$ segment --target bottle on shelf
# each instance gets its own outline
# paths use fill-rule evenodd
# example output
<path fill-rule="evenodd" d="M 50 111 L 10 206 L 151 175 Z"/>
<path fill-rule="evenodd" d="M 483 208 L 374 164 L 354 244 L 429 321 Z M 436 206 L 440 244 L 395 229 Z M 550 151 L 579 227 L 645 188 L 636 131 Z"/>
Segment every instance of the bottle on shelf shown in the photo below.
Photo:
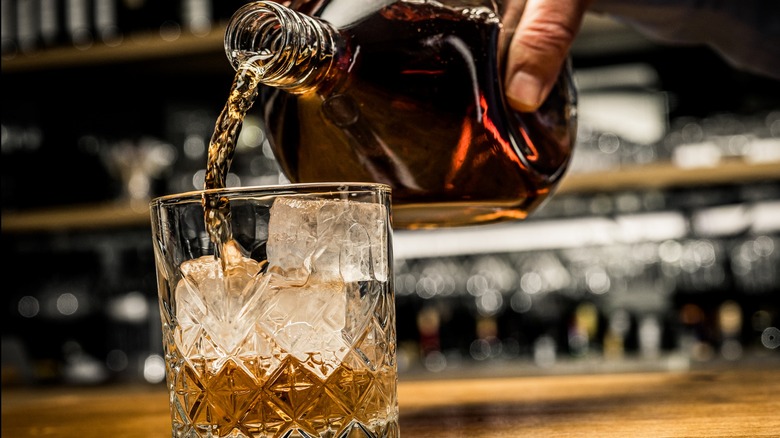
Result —
<path fill-rule="evenodd" d="M 183 28 L 188 32 L 196 36 L 204 36 L 210 32 L 214 23 L 214 9 L 212 6 L 212 0 L 182 0 L 181 5 L 181 19 L 183 24 Z"/>
<path fill-rule="evenodd" d="M 0 0 L 0 48 L 3 59 L 10 58 L 16 55 L 18 49 L 16 31 L 16 25 L 15 10 L 16 2 L 12 0 Z"/>
<path fill-rule="evenodd" d="M 65 0 L 65 22 L 66 32 L 72 45 L 78 49 L 83 50 L 89 49 L 93 44 L 95 39 L 93 21 L 93 11 L 88 0 Z"/>
<path fill-rule="evenodd" d="M 123 36 L 119 26 L 119 12 L 117 7 L 118 3 L 117 0 L 94 0 L 93 7 L 94 25 L 97 40 L 109 46 L 115 46 L 122 42 Z"/>
<path fill-rule="evenodd" d="M 521 113 L 511 110 L 504 97 L 502 76 L 507 46 L 519 17 L 506 13 L 502 1 L 477 6 L 456 0 L 442 3 L 401 1 L 352 4 L 349 0 L 331 0 L 297 11 L 272 2 L 252 2 L 240 8 L 229 22 L 225 37 L 225 51 L 237 73 L 233 91 L 222 115 L 228 118 L 217 122 L 240 125 L 240 117 L 230 110 L 247 111 L 255 99 L 260 101 L 272 147 L 285 175 L 294 182 L 363 180 L 385 183 L 393 187 L 394 225 L 399 228 L 430 228 L 523 219 L 554 190 L 567 166 L 574 145 L 576 95 L 567 65 L 549 97 L 537 112 Z M 216 137 L 211 138 L 229 145 L 230 139 Z"/>
<path fill-rule="evenodd" d="M 19 51 L 23 53 L 29 53 L 39 49 L 41 44 L 40 35 L 39 6 L 37 1 L 33 0 L 18 0 L 15 5 L 16 21 L 16 40 Z"/>
<path fill-rule="evenodd" d="M 62 46 L 70 42 L 66 31 L 65 8 L 65 2 L 62 0 L 40 0 L 39 5 L 40 38 L 42 47 L 47 48 Z"/>

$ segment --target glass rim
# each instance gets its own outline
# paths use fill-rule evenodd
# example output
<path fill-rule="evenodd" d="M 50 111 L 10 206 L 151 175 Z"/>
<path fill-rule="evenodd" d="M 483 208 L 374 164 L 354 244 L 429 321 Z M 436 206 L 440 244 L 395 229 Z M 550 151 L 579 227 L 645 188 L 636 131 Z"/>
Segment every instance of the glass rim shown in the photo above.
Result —
<path fill-rule="evenodd" d="M 195 190 L 164 195 L 152 198 L 148 204 L 153 207 L 168 203 L 185 202 L 200 199 L 205 195 L 226 195 L 230 196 L 253 194 L 273 195 L 289 193 L 310 194 L 334 192 L 332 193 L 345 192 L 343 193 L 366 191 L 391 193 L 392 189 L 388 184 L 371 182 L 314 182 L 310 183 L 294 183 L 267 185 L 243 186 Z"/>

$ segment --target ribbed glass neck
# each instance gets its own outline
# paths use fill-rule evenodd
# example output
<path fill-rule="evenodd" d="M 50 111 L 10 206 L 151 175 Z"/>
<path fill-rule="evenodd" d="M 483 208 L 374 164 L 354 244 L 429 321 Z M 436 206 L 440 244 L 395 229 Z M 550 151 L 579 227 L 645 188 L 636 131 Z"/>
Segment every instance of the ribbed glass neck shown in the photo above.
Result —
<path fill-rule="evenodd" d="M 263 84 L 297 93 L 303 93 L 318 87 L 328 77 L 330 69 L 339 50 L 341 39 L 337 30 L 325 22 L 270 1 L 260 1 L 246 4 L 236 11 L 227 26 L 224 43 L 226 53 L 235 70 L 250 69 Z"/>

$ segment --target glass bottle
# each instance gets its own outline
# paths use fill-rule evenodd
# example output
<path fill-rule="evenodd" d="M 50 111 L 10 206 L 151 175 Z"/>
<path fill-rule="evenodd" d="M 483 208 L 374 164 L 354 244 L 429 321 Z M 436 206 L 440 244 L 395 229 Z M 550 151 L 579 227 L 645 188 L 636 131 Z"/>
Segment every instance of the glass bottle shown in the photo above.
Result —
<path fill-rule="evenodd" d="M 243 89 L 244 103 L 258 100 L 271 146 L 284 174 L 293 182 L 344 181 L 370 181 L 388 184 L 393 188 L 393 227 L 414 229 L 479 224 L 526 218 L 554 189 L 564 173 L 571 155 L 576 127 L 576 95 L 568 63 L 549 96 L 537 112 L 522 113 L 511 110 L 504 96 L 503 76 L 507 47 L 520 16 L 506 12 L 504 1 L 442 0 L 325 0 L 313 2 L 294 2 L 290 8 L 273 2 L 255 2 L 244 5 L 231 18 L 225 34 L 225 50 L 237 74 L 232 97 Z M 246 104 L 234 108 L 243 114 L 249 109 Z"/>

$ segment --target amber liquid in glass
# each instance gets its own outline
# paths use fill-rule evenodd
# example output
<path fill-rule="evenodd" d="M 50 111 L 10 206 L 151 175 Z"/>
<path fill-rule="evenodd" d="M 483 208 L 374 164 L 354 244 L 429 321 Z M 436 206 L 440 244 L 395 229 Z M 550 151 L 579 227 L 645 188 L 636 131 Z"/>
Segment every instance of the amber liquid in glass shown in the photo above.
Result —
<path fill-rule="evenodd" d="M 371 371 L 342 364 L 333 371 L 325 381 L 309 369 L 316 366 L 316 357 L 303 362 L 290 355 L 272 369 L 262 369 L 268 365 L 261 357 L 241 358 L 241 366 L 230 360 L 220 368 L 217 375 L 203 371 L 210 366 L 195 361 L 195 368 L 185 362 L 174 387 L 177 410 L 174 416 L 174 437 L 191 429 L 193 425 L 215 437 L 252 437 L 305 436 L 316 437 L 339 436 L 396 436 L 397 430 L 389 431 L 387 427 L 395 427 L 397 414 L 395 400 L 387 399 L 394 394 L 395 374 L 392 370 Z"/>

